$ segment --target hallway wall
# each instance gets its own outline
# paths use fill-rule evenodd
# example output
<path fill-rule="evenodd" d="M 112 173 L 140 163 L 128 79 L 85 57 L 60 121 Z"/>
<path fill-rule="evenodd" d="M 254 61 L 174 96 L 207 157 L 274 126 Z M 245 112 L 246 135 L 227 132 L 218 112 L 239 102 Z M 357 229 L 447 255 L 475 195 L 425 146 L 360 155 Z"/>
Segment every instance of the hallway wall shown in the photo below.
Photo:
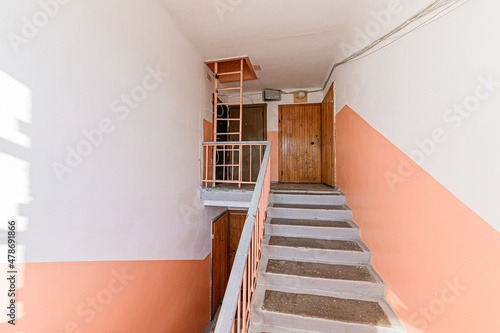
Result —
<path fill-rule="evenodd" d="M 349 107 L 345 106 L 336 116 L 337 130 L 337 172 L 338 186 L 346 195 L 346 203 L 353 211 L 353 221 L 360 226 L 362 239 L 372 252 L 372 264 L 387 284 L 386 298 L 410 332 L 495 332 L 500 328 L 497 318 L 497 310 L 500 305 L 500 288 L 498 282 L 500 275 L 500 266 L 491 264 L 500 260 L 500 235 L 484 220 L 451 193 L 446 188 L 419 166 L 413 164 L 409 158 Z M 401 163 L 404 172 L 412 172 L 411 177 L 394 192 L 387 185 L 384 175 L 388 169 Z"/>
<path fill-rule="evenodd" d="M 411 33 L 387 47 L 369 56 L 337 68 L 333 76 L 336 88 L 337 184 L 346 194 L 348 204 L 353 210 L 353 219 L 361 227 L 362 239 L 372 251 L 374 267 L 387 283 L 386 297 L 411 332 L 492 332 L 500 330 L 496 311 L 500 306 L 499 267 L 491 263 L 500 261 L 500 213 L 496 207 L 497 190 L 500 186 L 500 133 L 497 129 L 500 119 L 498 108 L 500 104 L 500 46 L 496 32 L 500 27 L 497 17 L 500 5 L 492 0 L 470 2 L 436 21 Z M 398 20 L 411 16 L 416 10 L 405 7 Z M 353 36 L 346 34 L 346 43 Z"/>
<path fill-rule="evenodd" d="M 112 332 L 202 332 L 210 318 L 210 279 L 211 221 L 222 209 L 203 207 L 199 199 L 203 121 L 211 111 L 212 85 L 206 76 L 209 72 L 197 50 L 177 28 L 159 2 L 150 0 L 84 2 L 55 0 L 33 1 L 0 3 L 0 75 L 0 162 L 1 166 L 0 257 L 5 264 L 7 220 L 17 221 L 19 274 L 18 315 L 16 326 L 9 325 L 4 310 L 0 317 L 0 331 L 8 333 Z M 114 274 L 123 268 L 128 276 L 134 277 L 121 292 Z M 78 311 L 79 305 L 97 299 L 95 317 Z M 4 291 L 8 281 L 1 279 L 0 289 Z M 6 293 L 1 292 L 0 302 L 7 303 Z"/>

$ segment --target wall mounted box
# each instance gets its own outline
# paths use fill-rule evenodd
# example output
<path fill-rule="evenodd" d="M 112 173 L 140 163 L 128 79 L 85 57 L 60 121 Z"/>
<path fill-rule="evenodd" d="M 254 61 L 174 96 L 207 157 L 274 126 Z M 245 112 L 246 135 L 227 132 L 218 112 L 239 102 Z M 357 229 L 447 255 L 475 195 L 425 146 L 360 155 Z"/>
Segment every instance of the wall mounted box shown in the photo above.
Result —
<path fill-rule="evenodd" d="M 264 90 L 263 91 L 263 100 L 266 101 L 281 101 L 282 97 L 281 91 L 280 90 L 266 89 Z"/>

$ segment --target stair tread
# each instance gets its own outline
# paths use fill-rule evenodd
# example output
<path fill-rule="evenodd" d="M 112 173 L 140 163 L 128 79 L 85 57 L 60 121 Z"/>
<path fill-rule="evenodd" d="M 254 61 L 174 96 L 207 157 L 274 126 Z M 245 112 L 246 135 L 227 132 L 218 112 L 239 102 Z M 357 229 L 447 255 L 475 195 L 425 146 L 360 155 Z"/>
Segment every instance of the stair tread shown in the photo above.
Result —
<path fill-rule="evenodd" d="M 347 206 L 342 205 L 338 205 L 318 204 L 309 204 L 287 203 L 274 203 L 273 206 L 275 208 L 280 208 L 301 209 L 310 209 L 331 210 L 348 210 Z"/>
<path fill-rule="evenodd" d="M 280 236 L 276 236 L 272 235 L 269 240 L 269 246 L 279 246 L 301 248 L 323 249 L 326 250 L 335 250 L 350 251 L 363 252 L 363 250 L 356 241 L 350 240 L 329 240 L 325 239 L 305 238 L 301 238 Z"/>
<path fill-rule="evenodd" d="M 386 313 L 377 301 L 371 301 L 341 298 L 328 296 L 284 292 L 273 290 L 266 290 L 262 310 L 281 313 L 343 322 L 385 327 L 393 327 Z"/>
<path fill-rule="evenodd" d="M 343 228 L 352 228 L 351 224 L 345 221 L 327 220 L 302 219 L 277 218 L 272 218 L 269 224 L 281 225 L 296 226 L 319 227 Z"/>
<path fill-rule="evenodd" d="M 266 269 L 266 273 L 298 276 L 305 277 L 340 280 L 355 281 L 371 282 L 375 283 L 377 281 L 370 271 L 366 266 L 356 265 L 332 264 L 317 263 L 311 262 L 269 259 Z"/>

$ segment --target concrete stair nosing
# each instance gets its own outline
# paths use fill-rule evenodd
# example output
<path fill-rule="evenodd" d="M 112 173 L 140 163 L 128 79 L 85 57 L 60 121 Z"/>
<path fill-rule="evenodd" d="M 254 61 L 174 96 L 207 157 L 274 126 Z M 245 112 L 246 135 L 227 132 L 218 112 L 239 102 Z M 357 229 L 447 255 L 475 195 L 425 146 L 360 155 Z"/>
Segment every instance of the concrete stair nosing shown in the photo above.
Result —
<path fill-rule="evenodd" d="M 298 329 L 297 333 L 301 331 L 323 333 L 335 332 L 358 333 L 387 333 L 406 332 L 406 330 L 384 298 L 325 291 L 319 293 L 316 290 L 298 289 L 288 287 L 259 284 L 255 291 L 253 310 L 251 316 L 251 332 L 256 333 L 260 333 L 264 332 L 269 333 L 293 332 Z M 262 309 L 264 302 L 265 290 L 273 290 L 291 293 L 295 293 L 308 294 L 318 296 L 326 296 L 366 301 L 376 301 L 387 315 L 391 323 L 392 327 L 388 327 L 372 326 L 364 324 L 344 322 L 311 317 L 305 317 L 293 314 L 282 313 L 267 311 Z M 267 331 L 259 331 L 258 326 L 274 327 L 274 329 Z"/>
<path fill-rule="evenodd" d="M 280 236 L 297 237 L 317 238 L 328 239 L 351 239 L 360 240 L 360 230 L 358 226 L 350 220 L 342 220 L 350 225 L 350 228 L 332 227 L 297 225 L 271 224 L 272 217 L 269 216 L 265 223 L 265 233 L 268 235 Z"/>
<path fill-rule="evenodd" d="M 262 255 L 278 259 L 306 260 L 320 260 L 333 263 L 338 262 L 356 264 L 366 264 L 370 263 L 371 257 L 371 253 L 364 243 L 355 239 L 348 239 L 357 243 L 362 250 L 363 251 L 336 250 L 298 247 L 294 247 L 274 245 L 269 245 L 269 242 L 271 235 L 265 235 L 262 245 Z"/>
<path fill-rule="evenodd" d="M 352 217 L 352 213 L 348 206 L 344 205 L 338 205 L 344 207 L 344 209 L 323 209 L 320 207 L 314 208 L 312 204 L 310 208 L 294 207 L 294 205 L 290 205 L 287 207 L 277 207 L 275 203 L 270 203 L 268 209 L 268 216 L 277 217 L 287 218 L 291 218 L 318 219 L 327 219 L 350 220 Z"/>
<path fill-rule="evenodd" d="M 351 266 L 364 266 L 373 277 L 375 281 L 363 281 L 353 280 L 331 279 L 310 277 L 286 274 L 279 274 L 266 272 L 269 260 L 278 258 L 263 256 L 259 264 L 259 283 L 267 285 L 281 285 L 293 288 L 300 289 L 317 290 L 318 292 L 334 290 L 344 293 L 350 294 L 375 295 L 383 297 L 385 292 L 385 283 L 369 264 L 355 264 Z M 329 264 L 348 265 L 351 263 L 341 262 L 326 262 L 319 260 L 297 260 L 297 261 L 314 263 Z"/>
<path fill-rule="evenodd" d="M 289 193 L 285 194 L 280 193 L 278 194 L 271 194 L 270 198 L 270 202 L 273 203 L 301 204 L 322 204 L 341 205 L 345 205 L 345 195 L 337 193 L 325 194 L 314 194 L 314 195 L 299 193 Z"/>
<path fill-rule="evenodd" d="M 270 193 L 273 194 L 339 194 L 343 195 L 339 188 L 335 187 L 336 188 L 330 188 L 326 190 L 316 189 L 271 189 Z"/>

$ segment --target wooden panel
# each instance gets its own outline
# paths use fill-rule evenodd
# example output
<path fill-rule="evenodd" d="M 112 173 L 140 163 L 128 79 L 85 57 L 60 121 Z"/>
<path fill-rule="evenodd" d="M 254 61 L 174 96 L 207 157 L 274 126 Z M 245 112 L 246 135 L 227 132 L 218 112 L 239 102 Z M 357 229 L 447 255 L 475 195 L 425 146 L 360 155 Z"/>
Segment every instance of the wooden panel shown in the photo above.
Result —
<path fill-rule="evenodd" d="M 240 238 L 244 225 L 247 213 L 247 211 L 230 211 L 229 218 L 229 262 L 228 266 L 230 271 L 232 267 L 238 246 Z"/>
<path fill-rule="evenodd" d="M 241 67 L 240 59 L 244 59 L 243 78 L 244 81 L 252 80 L 256 80 L 257 76 L 253 66 L 249 58 L 245 57 L 246 58 L 238 58 L 221 60 L 211 61 L 205 62 L 212 72 L 214 72 L 215 63 L 218 62 L 218 73 L 227 73 L 231 72 L 240 71 Z M 220 83 L 240 82 L 240 77 L 238 73 L 233 75 L 226 75 L 220 76 Z"/>
<path fill-rule="evenodd" d="M 321 114 L 321 122 L 322 128 L 321 132 L 322 144 L 322 173 L 321 178 L 323 183 L 331 186 L 335 186 L 335 154 L 334 131 L 334 99 L 333 82 L 332 85 L 328 91 L 322 103 Z"/>
<path fill-rule="evenodd" d="M 279 117 L 280 121 L 279 125 L 280 167 L 280 182 L 305 183 L 321 183 L 321 104 L 284 105 L 279 105 Z"/>
<path fill-rule="evenodd" d="M 212 232 L 213 236 L 212 243 L 212 293 L 211 310 L 212 316 L 214 316 L 223 298 L 227 285 L 229 274 L 228 262 L 229 230 L 228 226 L 229 216 L 227 212 L 226 212 L 213 223 Z"/>

